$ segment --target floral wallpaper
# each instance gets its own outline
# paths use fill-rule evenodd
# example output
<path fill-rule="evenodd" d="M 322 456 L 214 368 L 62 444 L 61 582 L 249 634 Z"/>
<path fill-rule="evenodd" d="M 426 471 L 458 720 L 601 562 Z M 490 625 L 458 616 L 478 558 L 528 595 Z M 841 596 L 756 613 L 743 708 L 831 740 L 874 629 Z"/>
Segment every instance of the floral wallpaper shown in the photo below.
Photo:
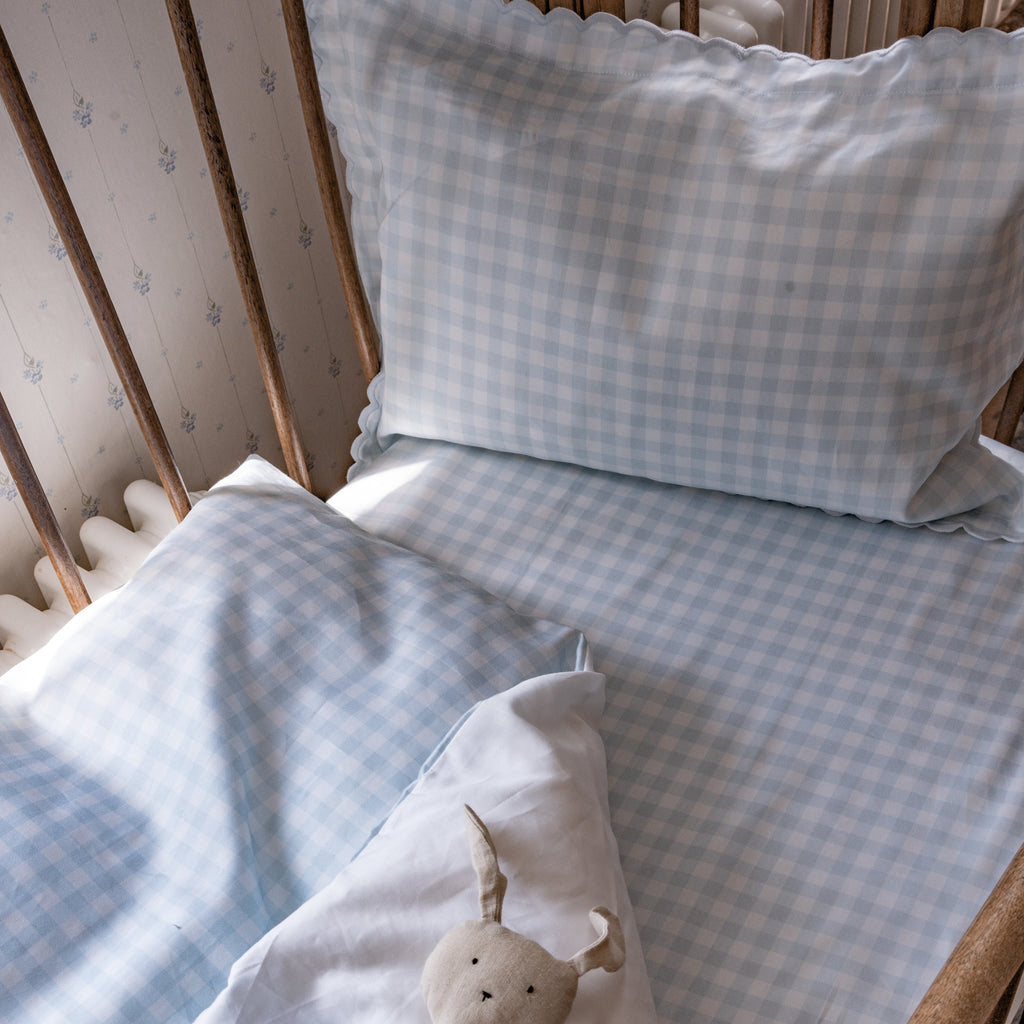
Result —
<path fill-rule="evenodd" d="M 189 488 L 204 489 L 253 451 L 284 467 L 264 395 L 251 336 L 164 5 L 123 0 L 0 0 L 0 19 Z M 326 495 L 342 482 L 365 391 L 318 195 L 280 9 L 275 0 L 192 1 L 255 255 L 315 490 Z M 53 222 L 5 112 L 0 111 L 0 388 L 78 559 L 78 526 L 96 513 L 128 525 L 121 497 L 125 484 L 141 476 L 156 479 L 148 454 Z M 5 466 L 0 460 L 0 590 L 42 604 L 31 571 L 42 550 Z"/>

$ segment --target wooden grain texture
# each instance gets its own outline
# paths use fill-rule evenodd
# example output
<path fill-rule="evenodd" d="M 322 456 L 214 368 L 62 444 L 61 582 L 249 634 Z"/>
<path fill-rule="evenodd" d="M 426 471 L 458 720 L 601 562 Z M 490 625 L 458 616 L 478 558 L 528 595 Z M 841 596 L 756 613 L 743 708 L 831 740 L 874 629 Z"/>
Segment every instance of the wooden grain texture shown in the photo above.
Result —
<path fill-rule="evenodd" d="M 587 0 L 586 7 L 586 12 L 587 16 L 594 13 L 603 12 L 611 14 L 617 17 L 621 20 L 625 20 L 625 0 Z"/>
<path fill-rule="evenodd" d="M 980 25 L 982 19 L 984 0 L 937 0 L 933 21 L 933 27 L 949 27 L 963 31 Z"/>
<path fill-rule="evenodd" d="M 1024 414 L 1024 363 L 1017 369 L 1011 377 L 996 427 L 993 435 L 996 440 L 1008 445 L 1012 444 L 1017 426 Z"/>
<path fill-rule="evenodd" d="M 77 565 L 64 538 L 42 486 L 27 454 L 5 401 L 0 394 L 0 450 L 34 525 L 74 613 L 78 613 L 91 603 Z"/>
<path fill-rule="evenodd" d="M 834 0 L 812 0 L 811 19 L 811 34 L 809 50 L 809 57 L 818 60 L 830 58 L 831 46 Z"/>
<path fill-rule="evenodd" d="M 1004 31 L 1009 32 L 1015 31 L 1024 26 L 1024 0 L 1021 0 L 1021 2 L 1007 14 L 997 27 Z"/>
<path fill-rule="evenodd" d="M 900 38 L 915 35 L 923 36 L 932 29 L 936 4 L 936 0 L 901 0 L 898 25 L 898 34 Z"/>
<path fill-rule="evenodd" d="M 681 29 L 694 35 L 699 35 L 700 27 L 700 15 L 699 0 L 680 0 L 680 25 Z"/>
<path fill-rule="evenodd" d="M 237 188 L 198 35 L 195 19 L 188 0 L 166 0 L 166 5 L 187 87 L 202 141 L 225 231 L 239 282 L 248 319 L 255 343 L 261 371 L 289 475 L 309 491 L 310 481 L 304 453 L 280 363 L 272 328 L 243 216 Z"/>
<path fill-rule="evenodd" d="M 1006 1024 L 1011 1009 L 1019 986 L 1024 973 L 1024 965 L 1021 965 L 1015 974 L 996 1005 L 986 1024 Z"/>
<path fill-rule="evenodd" d="M 911 1017 L 909 1024 L 995 1024 L 997 1007 L 1024 961 L 1024 846 L 1016 854 Z"/>
<path fill-rule="evenodd" d="M 364 375 L 368 382 L 380 369 L 379 344 L 376 329 L 358 270 L 327 127 L 302 0 L 282 0 L 282 8 L 306 129 L 310 144 L 321 201 Z"/>
<path fill-rule="evenodd" d="M 4 34 L 0 28 L 0 91 L 24 152 L 82 288 L 97 326 L 137 420 L 159 476 L 178 519 L 183 519 L 191 507 L 190 500 L 168 442 L 87 238 L 55 160 Z"/>

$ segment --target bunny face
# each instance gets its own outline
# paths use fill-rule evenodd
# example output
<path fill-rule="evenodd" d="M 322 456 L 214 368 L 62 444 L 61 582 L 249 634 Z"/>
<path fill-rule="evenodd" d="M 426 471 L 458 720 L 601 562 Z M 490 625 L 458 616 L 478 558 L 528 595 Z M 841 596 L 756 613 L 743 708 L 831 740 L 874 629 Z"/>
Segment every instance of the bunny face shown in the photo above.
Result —
<path fill-rule="evenodd" d="M 558 960 L 536 943 L 492 921 L 467 921 L 453 928 L 435 948 L 428 959 L 422 978 L 421 986 L 432 1020 L 444 1024 L 565 1024 L 577 991 L 578 973 L 568 962 Z"/>
<path fill-rule="evenodd" d="M 618 970 L 625 960 L 625 946 L 620 921 L 605 907 L 592 908 L 589 916 L 598 938 L 567 961 L 558 960 L 537 943 L 501 925 L 501 915 L 507 880 L 499 868 L 496 851 L 488 829 L 468 805 L 465 811 L 472 861 L 477 874 L 481 919 L 457 925 L 443 937 L 427 959 L 421 979 L 421 988 L 433 1024 L 566 1024 L 576 993 L 580 976 L 598 967 L 610 972 Z"/>

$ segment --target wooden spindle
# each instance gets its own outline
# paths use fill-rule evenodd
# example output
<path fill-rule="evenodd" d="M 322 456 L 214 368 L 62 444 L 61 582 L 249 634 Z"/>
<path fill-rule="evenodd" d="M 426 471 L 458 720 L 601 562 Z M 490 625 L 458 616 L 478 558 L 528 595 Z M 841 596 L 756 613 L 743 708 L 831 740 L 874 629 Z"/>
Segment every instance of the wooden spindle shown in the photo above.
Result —
<path fill-rule="evenodd" d="M 699 0 L 680 0 L 680 26 L 682 30 L 695 35 L 699 35 L 700 27 L 699 4 Z"/>
<path fill-rule="evenodd" d="M 625 0 L 588 0 L 585 8 L 587 16 L 599 12 L 610 13 L 621 20 L 625 20 Z"/>
<path fill-rule="evenodd" d="M 1006 445 L 1011 445 L 1018 425 L 1024 412 L 1024 364 L 1020 365 L 1011 377 L 994 434 L 995 439 Z"/>
<path fill-rule="evenodd" d="M 910 1019 L 910 1024 L 985 1024 L 992 1020 L 997 1007 L 1024 960 L 1024 846 L 1015 855 Z"/>
<path fill-rule="evenodd" d="M 16 485 L 72 609 L 76 614 L 91 603 L 78 567 L 64 538 L 55 516 L 18 433 L 12 417 L 4 399 L 0 394 L 0 450 Z"/>
<path fill-rule="evenodd" d="M 811 32 L 809 56 L 815 59 L 826 59 L 830 57 L 834 5 L 833 0 L 812 0 L 811 19 Z"/>
<path fill-rule="evenodd" d="M 3 32 L 0 27 L 0 91 L 21 144 L 85 295 L 96 323 L 137 420 L 159 476 L 179 521 L 184 518 L 192 505 L 153 404 L 94 256 Z"/>
<path fill-rule="evenodd" d="M 376 329 L 358 270 L 329 137 L 302 0 L 282 0 L 282 9 L 321 200 L 365 378 L 370 381 L 380 369 L 379 350 Z"/>
<path fill-rule="evenodd" d="M 901 0 L 897 35 L 901 38 L 914 35 L 924 36 L 933 26 L 936 4 L 936 0 Z"/>
<path fill-rule="evenodd" d="M 243 216 L 237 188 L 199 39 L 195 20 L 189 0 L 165 0 L 181 64 L 204 149 L 224 227 L 242 293 L 248 319 L 256 346 L 261 371 L 289 475 L 309 491 L 310 479 L 293 411 L 290 403 L 267 309 Z"/>
<path fill-rule="evenodd" d="M 933 27 L 949 27 L 963 31 L 979 26 L 982 19 L 984 4 L 984 0 L 937 0 L 933 22 Z"/>

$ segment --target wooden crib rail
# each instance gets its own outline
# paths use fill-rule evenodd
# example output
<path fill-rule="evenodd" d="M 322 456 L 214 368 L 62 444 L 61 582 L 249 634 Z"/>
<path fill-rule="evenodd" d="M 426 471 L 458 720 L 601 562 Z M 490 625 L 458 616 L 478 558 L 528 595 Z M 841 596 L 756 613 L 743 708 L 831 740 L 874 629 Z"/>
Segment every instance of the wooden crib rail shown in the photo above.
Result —
<path fill-rule="evenodd" d="M 52 509 L 21 440 L 12 417 L 2 395 L 0 395 L 0 448 L 16 486 L 28 510 L 37 533 L 57 573 L 58 579 L 74 613 L 79 612 L 91 602 L 80 573 L 55 517 Z"/>
<path fill-rule="evenodd" d="M 302 0 L 282 0 L 282 11 L 321 200 L 364 375 L 368 383 L 380 370 L 379 343 L 374 322 L 358 270 L 355 254 L 342 199 L 342 193 L 329 140 L 329 135 L 317 78 L 306 16 Z"/>
<path fill-rule="evenodd" d="M 166 437 L 85 233 L 52 153 L 5 36 L 0 27 L 0 92 L 21 144 L 80 283 L 96 323 L 137 420 L 159 476 L 179 520 L 184 518 L 192 505 Z"/>
<path fill-rule="evenodd" d="M 993 434 L 995 439 L 1006 445 L 1012 445 L 1017 427 L 1024 413 L 1024 363 L 1022 363 L 1011 377 L 1000 411 L 998 421 Z"/>
<path fill-rule="evenodd" d="M 899 26 L 898 30 L 900 37 L 911 35 L 923 35 L 933 28 L 950 27 L 963 31 L 981 24 L 984 4 L 984 0 L 902 0 L 900 8 Z"/>
<path fill-rule="evenodd" d="M 908 1024 L 1004 1024 L 1024 962 L 1024 845 L 1018 851 L 920 1003 Z"/>
<path fill-rule="evenodd" d="M 186 82 L 215 190 L 218 204 L 240 286 L 264 381 L 289 475 L 308 490 L 312 488 L 294 415 L 289 399 L 268 312 L 243 216 L 237 188 L 202 52 L 196 24 L 189 0 L 165 0 Z"/>

